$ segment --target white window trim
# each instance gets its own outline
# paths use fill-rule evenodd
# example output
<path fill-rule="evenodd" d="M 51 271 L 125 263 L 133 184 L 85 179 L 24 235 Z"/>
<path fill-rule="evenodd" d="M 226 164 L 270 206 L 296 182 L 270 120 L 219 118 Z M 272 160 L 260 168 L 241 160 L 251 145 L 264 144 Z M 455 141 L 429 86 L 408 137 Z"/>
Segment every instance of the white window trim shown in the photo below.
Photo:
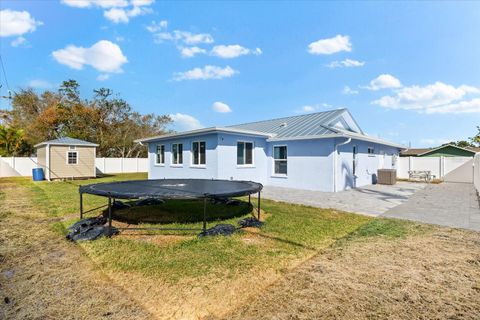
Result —
<path fill-rule="evenodd" d="M 288 146 L 286 145 L 273 145 L 272 148 L 272 177 L 287 178 L 288 176 Z M 275 154 L 274 149 L 275 151 L 275 147 L 285 147 L 286 149 L 287 158 L 286 160 L 282 160 L 278 159 L 281 161 L 286 161 L 287 163 L 287 174 L 275 173 L 275 163 L 276 159 L 275 158 Z"/>
<path fill-rule="evenodd" d="M 206 168 L 207 158 L 207 145 L 205 140 L 199 140 L 195 141 L 192 141 L 191 146 L 191 153 L 190 151 L 191 156 L 190 167 L 197 168 Z M 205 144 L 205 164 L 194 164 L 193 143 L 199 143 L 199 163 L 200 161 L 200 143 L 204 142 Z"/>
<path fill-rule="evenodd" d="M 243 140 L 237 140 L 237 146 L 236 144 L 237 149 L 237 153 L 235 154 L 238 154 L 238 143 L 251 143 L 252 145 L 252 163 L 250 164 L 238 164 L 237 162 L 237 168 L 254 168 L 255 166 L 255 145 L 253 141 Z M 246 160 L 246 149 L 244 146 L 244 160 Z M 238 160 L 239 159 L 236 159 L 236 163 Z"/>
<path fill-rule="evenodd" d="M 180 142 L 173 142 L 175 143 L 171 143 L 171 147 L 170 154 L 171 152 L 170 162 L 170 166 L 173 167 L 183 167 L 184 160 L 183 151 L 184 151 L 183 147 L 184 143 Z M 178 145 L 182 145 L 182 163 L 174 163 L 173 160 L 174 160 L 173 145 L 177 145 L 177 149 L 178 149 Z"/>
<path fill-rule="evenodd" d="M 74 166 L 79 164 L 79 152 L 76 150 L 67 150 L 66 155 L 66 164 L 70 166 Z M 69 163 L 69 153 L 76 153 L 76 163 L 72 164 L 73 163 Z"/>
<path fill-rule="evenodd" d="M 155 166 L 159 166 L 161 167 L 165 166 L 165 153 L 166 147 L 165 149 L 165 144 L 156 144 L 155 147 L 154 160 L 154 164 Z M 162 145 L 164 149 L 163 158 L 163 163 L 159 162 L 157 162 L 157 155 L 158 147 L 161 147 Z"/>

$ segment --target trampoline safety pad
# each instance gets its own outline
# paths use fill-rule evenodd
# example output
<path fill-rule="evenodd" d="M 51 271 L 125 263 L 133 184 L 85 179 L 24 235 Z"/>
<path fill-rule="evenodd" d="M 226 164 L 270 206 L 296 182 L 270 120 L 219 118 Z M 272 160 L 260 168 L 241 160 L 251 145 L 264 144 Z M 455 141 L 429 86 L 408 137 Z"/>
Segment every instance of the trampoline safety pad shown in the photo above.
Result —
<path fill-rule="evenodd" d="M 210 198 L 233 197 L 244 196 L 256 193 L 262 190 L 263 186 L 259 183 L 248 181 L 215 180 L 203 179 L 159 179 L 155 180 L 140 180 L 124 181 L 86 185 L 80 187 L 80 193 L 86 193 L 96 195 L 121 199 L 155 198 L 164 199 L 181 199 L 202 198 L 206 197 Z"/>

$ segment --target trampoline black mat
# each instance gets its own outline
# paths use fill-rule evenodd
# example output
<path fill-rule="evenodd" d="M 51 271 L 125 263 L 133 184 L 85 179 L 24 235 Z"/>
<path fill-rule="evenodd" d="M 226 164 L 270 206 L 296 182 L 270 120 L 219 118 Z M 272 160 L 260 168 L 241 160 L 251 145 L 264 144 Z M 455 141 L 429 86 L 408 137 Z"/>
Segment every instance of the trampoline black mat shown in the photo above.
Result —
<path fill-rule="evenodd" d="M 156 180 L 135 180 L 106 183 L 100 183 L 81 186 L 79 192 L 84 193 L 121 199 L 155 198 L 166 199 L 179 199 L 227 197 L 232 197 L 249 195 L 261 191 L 263 187 L 262 184 L 250 181 L 211 180 L 207 179 L 160 179 Z"/>

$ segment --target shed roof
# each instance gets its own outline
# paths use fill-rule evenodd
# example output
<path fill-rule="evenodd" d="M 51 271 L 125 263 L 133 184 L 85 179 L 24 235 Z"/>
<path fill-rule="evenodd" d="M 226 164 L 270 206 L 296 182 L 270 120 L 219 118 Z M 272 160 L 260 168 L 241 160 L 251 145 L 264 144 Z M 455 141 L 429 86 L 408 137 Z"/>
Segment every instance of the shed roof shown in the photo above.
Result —
<path fill-rule="evenodd" d="M 56 139 L 45 141 L 35 145 L 34 147 L 38 147 L 46 145 L 66 145 L 85 146 L 92 146 L 96 147 L 99 145 L 94 143 L 74 138 L 68 137 L 61 137 Z"/>

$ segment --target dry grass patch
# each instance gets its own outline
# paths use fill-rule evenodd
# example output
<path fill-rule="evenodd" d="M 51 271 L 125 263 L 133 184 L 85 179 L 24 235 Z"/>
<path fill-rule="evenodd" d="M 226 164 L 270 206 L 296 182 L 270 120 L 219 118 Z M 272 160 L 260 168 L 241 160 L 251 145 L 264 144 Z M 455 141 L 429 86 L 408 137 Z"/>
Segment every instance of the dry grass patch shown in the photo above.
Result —
<path fill-rule="evenodd" d="M 289 273 L 248 304 L 226 316 L 225 319 L 416 319 L 477 319 L 480 312 L 480 233 L 426 226 L 395 220 L 380 219 L 374 221 L 350 235 L 329 249 Z"/>

